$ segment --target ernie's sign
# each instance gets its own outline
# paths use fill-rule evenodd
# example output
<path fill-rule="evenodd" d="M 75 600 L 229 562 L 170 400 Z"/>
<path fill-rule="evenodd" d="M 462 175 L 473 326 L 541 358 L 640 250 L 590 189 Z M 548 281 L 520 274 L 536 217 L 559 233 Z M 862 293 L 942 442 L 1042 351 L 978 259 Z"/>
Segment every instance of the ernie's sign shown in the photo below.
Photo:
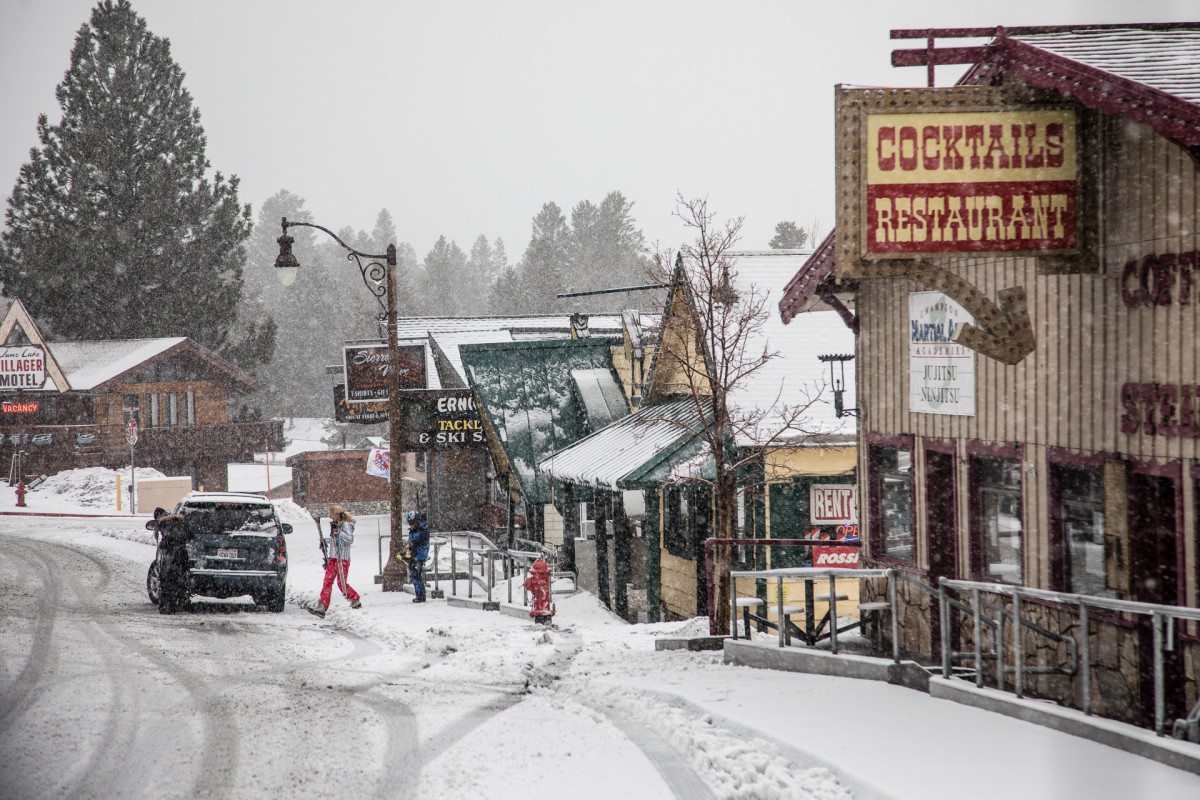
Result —
<path fill-rule="evenodd" d="M 965 111 L 949 113 L 873 113 L 866 116 L 862 157 L 865 168 L 865 218 L 863 255 L 881 257 L 992 251 L 1070 251 L 1078 246 L 1077 126 L 1075 112 L 1068 109 L 1032 109 L 1015 111 Z"/>

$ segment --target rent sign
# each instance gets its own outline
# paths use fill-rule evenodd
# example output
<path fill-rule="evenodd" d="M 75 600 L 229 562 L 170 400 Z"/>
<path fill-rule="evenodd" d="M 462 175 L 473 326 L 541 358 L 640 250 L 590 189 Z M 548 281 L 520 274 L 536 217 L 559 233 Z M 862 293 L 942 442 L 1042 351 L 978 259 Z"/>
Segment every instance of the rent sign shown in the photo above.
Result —
<path fill-rule="evenodd" d="M 0 389 L 42 389 L 46 381 L 45 365 L 45 355 L 42 348 L 34 346 L 0 347 Z"/>
<path fill-rule="evenodd" d="M 951 113 L 868 114 L 862 159 L 865 163 L 865 255 L 879 256 L 994 251 L 1067 251 L 1078 247 L 1077 137 L 1075 112 L 1067 109 L 1032 109 L 1015 111 L 967 111 Z"/>
<path fill-rule="evenodd" d="M 820 526 L 827 525 L 844 525 L 858 523 L 857 485 L 853 484 L 812 484 L 810 488 L 810 508 L 811 524 Z"/>

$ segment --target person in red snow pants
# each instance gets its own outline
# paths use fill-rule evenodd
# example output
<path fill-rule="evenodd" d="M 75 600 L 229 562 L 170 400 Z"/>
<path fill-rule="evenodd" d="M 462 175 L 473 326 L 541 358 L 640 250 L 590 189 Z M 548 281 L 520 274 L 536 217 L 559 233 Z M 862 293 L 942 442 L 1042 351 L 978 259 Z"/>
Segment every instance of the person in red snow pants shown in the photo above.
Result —
<path fill-rule="evenodd" d="M 312 612 L 323 617 L 329 606 L 333 584 L 336 578 L 339 588 L 350 602 L 352 608 L 361 608 L 361 596 L 349 585 L 347 580 L 350 564 L 350 552 L 354 537 L 355 519 L 340 506 L 334 505 L 330 510 L 333 548 L 328 560 L 318 607 Z"/>

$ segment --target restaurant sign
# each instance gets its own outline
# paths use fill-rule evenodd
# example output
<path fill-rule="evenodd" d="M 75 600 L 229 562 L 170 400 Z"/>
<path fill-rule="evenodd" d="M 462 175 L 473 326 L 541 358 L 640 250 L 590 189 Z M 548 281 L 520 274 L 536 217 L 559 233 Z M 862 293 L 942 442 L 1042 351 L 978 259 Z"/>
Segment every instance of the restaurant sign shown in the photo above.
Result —
<path fill-rule="evenodd" d="M 344 372 L 346 380 L 346 400 L 350 403 L 368 403 L 388 400 L 388 374 L 390 369 L 387 344 L 381 341 L 361 344 L 345 345 L 344 350 Z M 401 390 L 422 390 L 427 388 L 425 344 L 401 345 L 398 349 L 399 358 L 397 368 L 399 373 Z"/>
<path fill-rule="evenodd" d="M 939 292 L 916 292 L 909 294 L 908 336 L 909 340 L 910 412 L 973 416 L 975 412 L 975 351 L 953 341 L 962 325 L 974 325 L 974 318 L 954 300 Z"/>
<path fill-rule="evenodd" d="M 42 389 L 46 381 L 45 354 L 41 347 L 28 345 L 0 348 L 0 389 Z"/>
<path fill-rule="evenodd" d="M 1077 246 L 1077 145 L 1075 113 L 1067 108 L 1017 111 L 974 111 L 958 113 L 869 114 L 866 123 L 866 218 L 865 255 L 887 257 L 990 251 L 1069 251 Z"/>

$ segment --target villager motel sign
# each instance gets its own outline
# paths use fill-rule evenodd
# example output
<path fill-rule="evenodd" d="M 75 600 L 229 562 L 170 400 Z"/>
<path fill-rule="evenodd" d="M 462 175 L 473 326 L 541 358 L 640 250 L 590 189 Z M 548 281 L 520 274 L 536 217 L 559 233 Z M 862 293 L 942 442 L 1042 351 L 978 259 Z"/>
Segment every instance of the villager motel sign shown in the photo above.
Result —
<path fill-rule="evenodd" d="M 40 347 L 32 346 L 0 347 L 0 389 L 42 389 L 46 380 L 44 351 Z"/>

